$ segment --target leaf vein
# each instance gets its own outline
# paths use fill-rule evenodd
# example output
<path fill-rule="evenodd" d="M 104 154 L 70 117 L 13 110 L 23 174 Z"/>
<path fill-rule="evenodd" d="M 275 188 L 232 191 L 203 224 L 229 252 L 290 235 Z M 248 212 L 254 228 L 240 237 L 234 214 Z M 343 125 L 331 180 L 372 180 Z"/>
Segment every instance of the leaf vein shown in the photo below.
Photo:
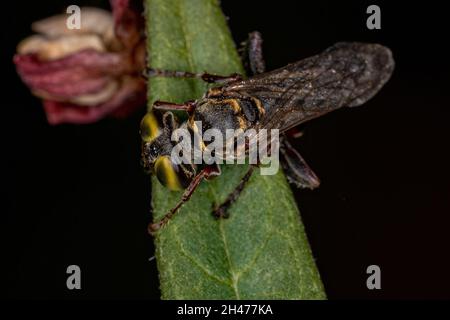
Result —
<path fill-rule="evenodd" d="M 177 227 L 174 228 L 175 242 L 179 248 L 181 253 L 204 273 L 211 278 L 215 280 L 220 283 L 224 284 L 228 286 L 232 286 L 232 284 L 226 281 L 215 276 L 213 272 L 204 266 L 202 264 L 192 257 L 189 254 L 184 248 L 181 243 L 179 237 L 178 238 L 179 231 Z"/>

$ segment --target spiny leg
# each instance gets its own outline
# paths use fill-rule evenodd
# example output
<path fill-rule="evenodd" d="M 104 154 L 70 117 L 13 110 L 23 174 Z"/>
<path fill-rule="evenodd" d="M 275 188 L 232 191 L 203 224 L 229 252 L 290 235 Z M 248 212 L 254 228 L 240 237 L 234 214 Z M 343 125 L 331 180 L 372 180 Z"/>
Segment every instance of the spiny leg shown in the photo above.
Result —
<path fill-rule="evenodd" d="M 282 157 L 281 163 L 289 182 L 294 184 L 300 188 L 304 188 L 315 189 L 320 185 L 320 181 L 316 174 L 312 170 L 308 165 L 301 155 L 295 150 L 287 140 L 285 136 L 281 136 L 280 150 Z"/>
<path fill-rule="evenodd" d="M 234 73 L 230 75 L 225 76 L 212 74 L 206 72 L 202 73 L 195 73 L 183 71 L 162 70 L 158 69 L 151 68 L 147 70 L 146 77 L 153 77 L 157 76 L 162 77 L 188 78 L 195 78 L 200 79 L 208 83 L 226 84 L 242 80 L 242 76 L 240 74 Z"/>
<path fill-rule="evenodd" d="M 169 220 L 174 216 L 181 206 L 189 200 L 196 189 L 200 184 L 203 179 L 207 179 L 212 176 L 219 175 L 221 170 L 216 166 L 208 166 L 203 169 L 197 174 L 189 185 L 184 192 L 181 198 L 177 204 L 165 214 L 163 218 L 162 218 L 157 222 L 149 224 L 148 229 L 149 233 L 152 234 L 159 230 L 166 225 Z"/>
<path fill-rule="evenodd" d="M 169 111 L 185 111 L 190 114 L 194 111 L 195 107 L 196 106 L 195 101 L 188 101 L 182 104 L 178 104 L 170 102 L 162 101 L 155 101 L 152 107 L 152 108 L 156 110 Z"/>
<path fill-rule="evenodd" d="M 215 207 L 213 211 L 214 216 L 218 218 L 227 218 L 230 216 L 227 212 L 228 208 L 236 201 L 245 187 L 251 176 L 254 171 L 254 166 L 250 165 L 248 170 L 235 189 L 229 194 L 224 202 L 218 206 Z"/>

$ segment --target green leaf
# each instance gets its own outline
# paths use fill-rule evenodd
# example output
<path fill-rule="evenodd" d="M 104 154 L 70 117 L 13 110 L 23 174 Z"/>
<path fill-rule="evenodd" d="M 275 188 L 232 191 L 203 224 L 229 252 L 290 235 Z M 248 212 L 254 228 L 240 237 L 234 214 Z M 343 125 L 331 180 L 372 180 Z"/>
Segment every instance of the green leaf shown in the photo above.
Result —
<path fill-rule="evenodd" d="M 166 227 L 158 232 L 155 238 L 160 284 L 163 299 L 325 299 L 325 294 L 307 240 L 292 193 L 282 172 L 272 176 L 263 176 L 256 172 L 238 200 L 230 209 L 231 218 L 216 220 L 212 215 L 212 205 L 223 201 L 239 182 L 248 167 L 244 165 L 222 166 L 223 174 L 209 182 L 203 182 L 190 201 L 184 205 Z M 149 64 L 154 68 L 200 72 L 205 71 L 225 75 L 235 72 L 243 73 L 243 69 L 218 1 L 214 0 L 146 0 L 147 41 Z M 200 97 L 208 87 L 201 81 L 190 79 L 152 78 L 149 82 L 149 107 L 156 100 L 180 102 Z M 156 179 L 152 179 L 152 201 L 154 220 L 160 219 L 180 198 L 181 192 L 170 192 L 159 184 Z"/>

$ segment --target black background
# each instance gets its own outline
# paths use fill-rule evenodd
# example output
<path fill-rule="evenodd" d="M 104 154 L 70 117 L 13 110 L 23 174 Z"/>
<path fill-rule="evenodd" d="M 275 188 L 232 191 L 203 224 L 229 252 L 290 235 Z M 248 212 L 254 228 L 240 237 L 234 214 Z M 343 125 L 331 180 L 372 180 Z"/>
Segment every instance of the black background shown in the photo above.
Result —
<path fill-rule="evenodd" d="M 316 191 L 294 191 L 329 299 L 358 298 L 416 298 L 450 298 L 449 228 L 450 224 L 449 115 L 449 55 L 444 45 L 448 37 L 445 9 L 437 3 L 427 2 L 422 4 L 373 2 L 305 1 L 222 1 L 235 40 L 240 43 L 252 29 L 261 31 L 265 39 L 264 50 L 269 70 L 317 53 L 338 41 L 361 41 L 382 43 L 392 49 L 397 65 L 391 80 L 377 96 L 361 108 L 337 111 L 305 125 L 305 135 L 298 143 L 298 148 L 322 180 L 322 186 Z M 150 217 L 150 183 L 140 168 L 138 124 L 145 109 L 124 121 L 106 119 L 93 125 L 77 126 L 73 125 L 49 126 L 39 102 L 20 81 L 11 60 L 19 40 L 30 34 L 30 22 L 64 11 L 69 4 L 108 6 L 107 1 L 9 1 L 1 4 L 2 119 L 1 126 L 3 139 L 1 177 L 5 199 L 1 204 L 1 268 L 1 296 L 21 298 L 159 298 L 158 279 L 155 261 L 147 261 L 154 251 L 151 237 L 145 232 Z M 82 268 L 82 291 L 66 290 L 66 266 L 76 264 Z M 369 4 L 379 4 L 382 12 L 382 30 L 366 29 L 366 9 Z M 382 290 L 366 289 L 366 267 L 372 264 L 380 265 L 382 273 Z"/>

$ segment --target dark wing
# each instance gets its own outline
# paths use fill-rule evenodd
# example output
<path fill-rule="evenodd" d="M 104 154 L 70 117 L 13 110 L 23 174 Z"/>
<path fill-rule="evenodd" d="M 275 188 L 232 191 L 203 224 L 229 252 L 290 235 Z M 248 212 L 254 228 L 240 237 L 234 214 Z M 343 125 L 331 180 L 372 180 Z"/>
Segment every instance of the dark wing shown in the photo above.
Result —
<path fill-rule="evenodd" d="M 259 97 L 267 111 L 257 127 L 269 129 L 277 128 L 283 132 L 306 121 L 345 106 L 354 107 L 361 105 L 374 96 L 389 79 L 394 69 L 394 62 L 390 49 L 377 44 L 351 43 L 338 43 L 320 54 L 289 65 L 285 67 L 232 84 L 223 88 L 224 92 L 230 95 Z"/>

